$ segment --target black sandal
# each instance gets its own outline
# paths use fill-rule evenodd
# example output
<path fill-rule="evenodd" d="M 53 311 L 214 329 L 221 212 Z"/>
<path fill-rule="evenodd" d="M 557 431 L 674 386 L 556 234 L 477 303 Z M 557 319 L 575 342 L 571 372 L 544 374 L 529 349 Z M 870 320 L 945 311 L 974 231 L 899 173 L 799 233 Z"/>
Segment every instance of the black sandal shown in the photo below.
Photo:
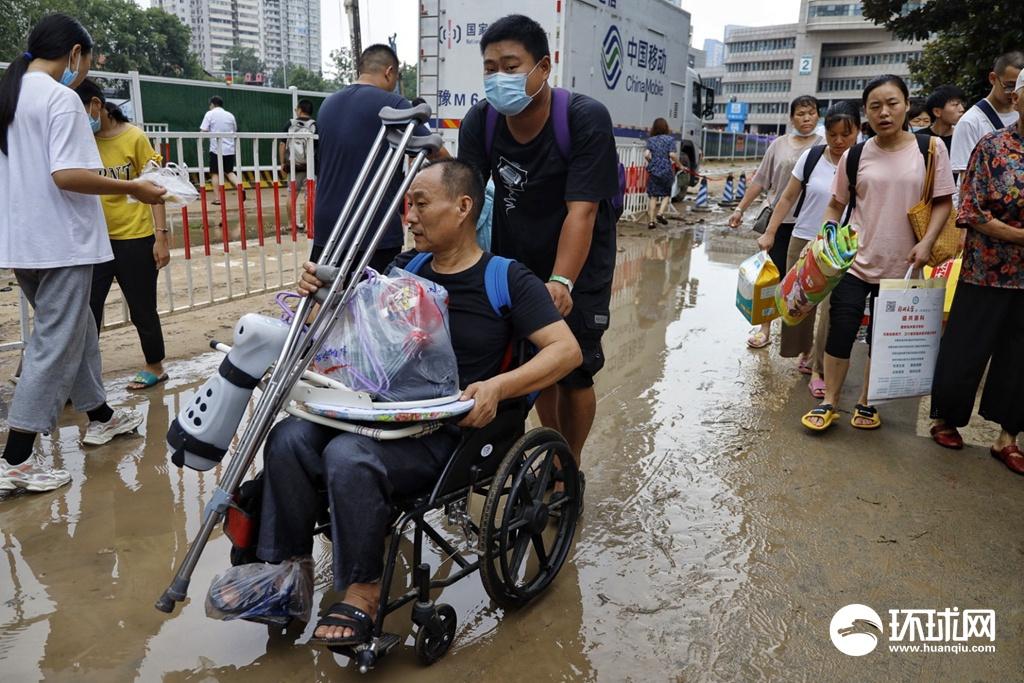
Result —
<path fill-rule="evenodd" d="M 652 230 L 656 228 L 656 224 L 653 222 L 649 222 L 648 225 L 648 230 Z"/>
<path fill-rule="evenodd" d="M 333 626 L 353 629 L 354 634 L 344 638 L 328 638 L 312 637 L 309 641 L 309 645 L 322 645 L 332 649 L 340 647 L 351 647 L 367 643 L 372 639 L 374 627 L 372 618 L 362 610 L 346 603 L 340 602 L 332 605 L 325 610 L 314 631 L 323 626 Z"/>

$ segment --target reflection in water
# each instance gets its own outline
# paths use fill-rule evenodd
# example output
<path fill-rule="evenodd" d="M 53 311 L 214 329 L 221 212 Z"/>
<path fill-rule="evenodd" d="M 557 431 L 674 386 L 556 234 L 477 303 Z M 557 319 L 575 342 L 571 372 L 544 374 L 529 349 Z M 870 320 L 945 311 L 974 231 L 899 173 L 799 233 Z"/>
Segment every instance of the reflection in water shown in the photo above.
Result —
<path fill-rule="evenodd" d="M 758 358 L 731 350 L 746 326 L 733 309 L 734 269 L 708 260 L 720 237 L 701 228 L 702 249 L 690 231 L 621 240 L 612 298 L 612 328 L 605 338 L 606 369 L 598 376 L 599 415 L 583 461 L 588 473 L 588 507 L 579 530 L 575 553 L 547 594 L 525 609 L 509 614 L 492 606 L 475 576 L 444 590 L 441 600 L 455 606 L 459 621 L 456 643 L 446 659 L 429 669 L 420 668 L 408 646 L 385 658 L 377 675 L 415 675 L 418 680 L 492 679 L 583 680 L 667 679 L 712 668 L 720 656 L 713 633 L 719 607 L 743 582 L 748 543 L 739 534 L 744 514 L 728 481 L 729 458 L 742 445 L 738 437 L 723 438 L 714 425 L 747 418 L 732 413 L 738 396 L 759 389 Z M 81 678 L 88 680 L 344 680 L 357 677 L 345 658 L 304 645 L 314 626 L 298 625 L 281 634 L 247 622 L 219 622 L 206 618 L 202 601 L 212 578 L 228 566 L 228 542 L 216 531 L 194 574 L 189 601 L 168 617 L 152 607 L 198 529 L 220 471 L 199 473 L 170 466 L 163 442 L 168 422 L 221 359 L 214 353 L 175 365 L 175 380 L 142 395 L 112 395 L 112 402 L 132 404 L 148 415 L 142 435 L 84 452 L 78 443 L 82 426 L 71 424 L 40 443 L 45 456 L 72 473 L 72 485 L 52 494 L 0 499 L 0 526 L 4 558 L 0 574 L 0 652 L 4 679 Z M 409 609 L 389 616 L 387 629 L 410 637 Z M 324 605 L 334 601 L 321 576 L 317 597 Z M 451 563 L 435 555 L 429 560 L 444 573 Z M 395 577 L 400 586 L 408 581 L 407 567 Z"/>

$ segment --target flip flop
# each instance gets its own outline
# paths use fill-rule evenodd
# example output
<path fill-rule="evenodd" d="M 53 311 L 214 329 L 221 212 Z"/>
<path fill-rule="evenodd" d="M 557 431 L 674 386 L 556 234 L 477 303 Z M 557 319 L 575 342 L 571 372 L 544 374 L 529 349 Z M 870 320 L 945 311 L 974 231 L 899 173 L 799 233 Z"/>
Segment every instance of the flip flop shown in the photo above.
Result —
<path fill-rule="evenodd" d="M 882 423 L 878 410 L 873 406 L 868 406 L 861 404 L 857 404 L 851 418 L 851 426 L 859 429 L 868 430 L 873 430 L 879 428 Z M 857 422 L 858 418 L 871 421 L 866 424 Z"/>
<path fill-rule="evenodd" d="M 761 331 L 757 331 L 747 339 L 747 344 L 750 349 L 761 349 L 767 347 L 770 343 L 770 338 Z"/>
<path fill-rule="evenodd" d="M 167 380 L 169 375 L 165 372 L 160 377 L 146 370 L 141 370 L 130 380 L 129 385 L 136 384 L 142 386 L 128 386 L 127 388 L 131 390 L 144 390 L 152 387 Z"/>
<path fill-rule="evenodd" d="M 830 427 L 837 417 L 837 413 L 832 404 L 821 404 L 804 415 L 801 419 L 803 426 L 813 431 L 819 432 L 823 432 Z M 822 419 L 822 425 L 816 424 L 809 419 L 813 417 L 817 417 Z"/>
<path fill-rule="evenodd" d="M 814 398 L 821 399 L 825 398 L 826 385 L 823 379 L 819 378 L 812 378 L 808 384 L 808 386 L 810 393 Z"/>
<path fill-rule="evenodd" d="M 811 375 L 813 371 L 812 364 L 809 358 L 804 357 L 799 360 L 798 366 L 798 372 L 805 375 Z"/>

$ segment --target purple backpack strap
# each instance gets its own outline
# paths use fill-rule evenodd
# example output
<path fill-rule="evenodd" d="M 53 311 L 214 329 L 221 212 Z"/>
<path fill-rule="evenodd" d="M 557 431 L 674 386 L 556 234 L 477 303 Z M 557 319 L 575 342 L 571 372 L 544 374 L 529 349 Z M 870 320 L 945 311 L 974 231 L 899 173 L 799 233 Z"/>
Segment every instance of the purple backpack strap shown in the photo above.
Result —
<path fill-rule="evenodd" d="M 569 108 L 571 92 L 563 88 L 552 88 L 552 104 L 551 115 L 555 140 L 561 156 L 567 163 L 571 157 L 571 137 L 569 121 Z"/>
<path fill-rule="evenodd" d="M 567 163 L 571 159 L 571 135 L 569 123 L 569 108 L 571 91 L 561 88 L 552 88 L 552 103 L 551 116 L 555 140 L 560 154 Z M 485 108 L 485 126 L 484 137 L 485 153 L 489 159 L 500 114 L 488 104 Z"/>
<path fill-rule="evenodd" d="M 500 116 L 497 110 L 488 104 L 485 108 L 485 137 L 484 141 L 486 157 L 490 158 L 499 117 Z"/>

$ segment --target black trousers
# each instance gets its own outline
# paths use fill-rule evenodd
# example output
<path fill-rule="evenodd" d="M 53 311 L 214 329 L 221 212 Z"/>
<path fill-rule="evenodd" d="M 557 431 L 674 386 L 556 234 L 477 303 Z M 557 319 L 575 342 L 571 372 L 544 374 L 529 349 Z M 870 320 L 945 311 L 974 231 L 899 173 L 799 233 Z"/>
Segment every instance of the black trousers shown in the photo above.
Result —
<path fill-rule="evenodd" d="M 787 270 L 787 258 L 790 240 L 795 226 L 795 223 L 783 223 L 779 225 L 772 248 L 768 252 L 770 258 L 777 268 L 781 277 L 785 277 Z"/>
<path fill-rule="evenodd" d="M 942 337 L 933 382 L 931 401 L 931 417 L 960 428 L 967 425 L 973 411 L 976 395 L 987 364 L 988 372 L 978 414 L 998 424 L 1006 431 L 1014 435 L 1024 430 L 1024 405 L 1019 398 L 1024 382 L 1024 290 L 982 286 L 959 282 L 957 286 L 945 331 Z"/>
<path fill-rule="evenodd" d="M 459 440 L 459 429 L 451 427 L 417 438 L 377 441 L 369 437 L 342 432 L 291 416 L 275 426 L 271 432 L 264 450 L 264 484 L 257 556 L 264 561 L 275 562 L 312 553 L 314 527 L 324 509 L 324 490 L 329 503 L 332 539 L 334 586 L 339 591 L 353 583 L 369 583 L 380 579 L 383 572 L 384 541 L 392 518 L 392 495 L 413 495 L 435 484 Z"/>
<path fill-rule="evenodd" d="M 132 323 L 136 327 L 147 364 L 155 364 L 165 359 L 165 348 L 161 325 L 157 309 L 157 270 L 153 254 L 155 235 L 142 238 L 111 241 L 114 260 L 94 265 L 90 305 L 96 324 L 97 330 L 101 330 L 104 304 L 114 279 L 116 278 L 128 307 Z"/>
<path fill-rule="evenodd" d="M 832 291 L 830 297 L 830 317 L 825 352 L 829 355 L 839 359 L 849 359 L 864 316 L 865 302 L 869 300 L 870 310 L 874 312 L 874 301 L 879 291 L 879 285 L 866 282 L 851 273 L 847 272 Z M 873 315 L 868 324 L 867 339 L 870 348 L 873 320 Z"/>

